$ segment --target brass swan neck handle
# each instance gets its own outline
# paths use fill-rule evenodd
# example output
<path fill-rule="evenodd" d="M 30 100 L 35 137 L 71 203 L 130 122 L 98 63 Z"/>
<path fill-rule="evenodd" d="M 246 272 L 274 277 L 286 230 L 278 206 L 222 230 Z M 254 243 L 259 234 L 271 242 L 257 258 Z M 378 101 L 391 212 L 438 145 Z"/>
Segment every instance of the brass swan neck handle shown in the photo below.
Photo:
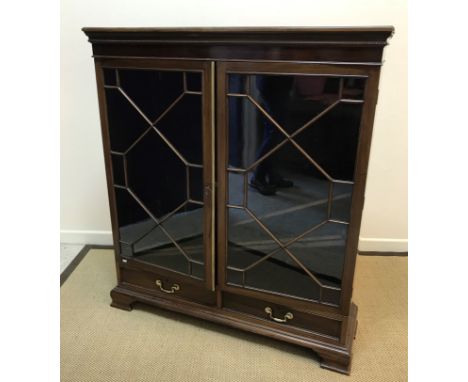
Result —
<path fill-rule="evenodd" d="M 177 284 L 173 284 L 170 290 L 164 288 L 161 280 L 157 279 L 155 283 L 157 283 L 156 284 L 162 292 L 170 294 L 176 293 L 175 292 L 180 290 L 180 286 Z"/>
<path fill-rule="evenodd" d="M 276 322 L 283 323 L 287 322 L 288 320 L 292 320 L 294 317 L 292 313 L 291 312 L 287 312 L 284 316 L 283 318 L 278 318 L 273 316 L 272 308 L 271 307 L 267 307 L 266 306 L 265 311 L 269 316 L 269 318 Z"/>

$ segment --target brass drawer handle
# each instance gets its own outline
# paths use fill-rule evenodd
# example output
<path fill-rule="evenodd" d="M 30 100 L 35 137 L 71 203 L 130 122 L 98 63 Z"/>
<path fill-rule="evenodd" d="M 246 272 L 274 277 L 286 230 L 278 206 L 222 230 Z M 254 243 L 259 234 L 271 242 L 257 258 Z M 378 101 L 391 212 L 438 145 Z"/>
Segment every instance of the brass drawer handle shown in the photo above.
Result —
<path fill-rule="evenodd" d="M 294 317 L 292 313 L 291 312 L 287 312 L 281 320 L 281 318 L 277 318 L 272 315 L 272 311 L 271 307 L 266 307 L 265 310 L 265 312 L 269 315 L 270 319 L 274 320 L 275 322 L 284 323 L 288 321 L 288 320 L 292 320 Z"/>
<path fill-rule="evenodd" d="M 162 292 L 170 294 L 175 293 L 175 291 L 179 291 L 180 290 L 180 286 L 177 284 L 173 284 L 173 285 L 170 290 L 165 289 L 162 284 L 162 281 L 158 279 L 155 283 L 160 289 Z"/>

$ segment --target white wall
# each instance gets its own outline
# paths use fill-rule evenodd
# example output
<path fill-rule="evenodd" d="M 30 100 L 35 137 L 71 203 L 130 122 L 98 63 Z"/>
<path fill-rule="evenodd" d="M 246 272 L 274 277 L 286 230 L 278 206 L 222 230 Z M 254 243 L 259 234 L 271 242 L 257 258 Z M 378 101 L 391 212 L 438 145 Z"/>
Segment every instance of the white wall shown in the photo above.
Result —
<path fill-rule="evenodd" d="M 406 0 L 352 0 L 301 1 L 295 0 L 282 1 L 270 0 L 266 1 L 240 0 L 225 2 L 217 0 L 175 0 L 160 2 L 153 0 L 62 0 L 61 7 L 61 242 L 106 244 L 111 242 L 109 209 L 107 197 L 93 62 L 91 58 L 91 46 L 80 29 L 84 26 L 314 26 L 393 25 L 396 31 L 384 53 L 385 61 L 381 75 L 380 96 L 377 108 L 360 242 L 360 250 L 383 251 L 407 251 L 407 27 Z"/>

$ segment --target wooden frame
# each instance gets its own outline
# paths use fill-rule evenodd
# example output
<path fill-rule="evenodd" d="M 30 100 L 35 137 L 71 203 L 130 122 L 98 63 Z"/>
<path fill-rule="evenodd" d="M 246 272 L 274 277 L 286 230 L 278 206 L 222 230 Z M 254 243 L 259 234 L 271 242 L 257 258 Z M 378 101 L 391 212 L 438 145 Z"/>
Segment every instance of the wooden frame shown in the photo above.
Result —
<path fill-rule="evenodd" d="M 213 77 L 211 72 L 212 68 L 209 62 L 164 60 L 155 59 L 151 60 L 105 59 L 96 59 L 95 62 L 102 131 L 109 198 L 111 209 L 112 228 L 114 243 L 116 264 L 122 264 L 120 253 L 117 207 L 114 194 L 114 177 L 112 169 L 109 130 L 107 118 L 107 105 L 104 90 L 103 68 L 122 69 L 146 69 L 180 71 L 197 71 L 202 73 L 202 111 L 203 141 L 208 143 L 203 146 L 203 161 L 204 173 L 203 177 L 204 197 L 204 236 L 205 284 L 208 289 L 214 290 L 214 254 L 211 247 L 214 242 L 214 219 L 213 215 L 214 201 L 212 192 L 214 183 L 213 169 L 214 163 L 212 146 L 213 136 L 212 106 L 213 100 L 212 83 Z M 155 267 L 155 265 L 146 265 L 141 261 L 137 261 L 140 267 L 145 268 Z M 119 266 L 117 268 L 118 281 L 121 281 Z M 131 259 L 129 263 L 135 263 Z"/>
<path fill-rule="evenodd" d="M 364 106 L 362 117 L 359 142 L 370 142 L 372 130 L 372 122 L 369 118 L 369 114 L 373 115 L 375 105 L 367 95 L 377 92 L 376 70 L 365 66 L 349 67 L 319 64 L 297 63 L 267 63 L 250 61 L 252 62 L 220 62 L 217 66 L 217 84 L 218 116 L 217 120 L 218 134 L 217 176 L 219 187 L 217 195 L 217 204 L 218 218 L 217 222 L 218 242 L 218 277 L 220 289 L 256 298 L 260 295 L 265 299 L 275 302 L 292 305 L 308 309 L 312 303 L 317 310 L 330 313 L 336 313 L 347 315 L 351 306 L 352 285 L 364 199 L 360 190 L 364 190 L 366 178 L 367 162 L 361 159 L 369 156 L 368 145 L 359 144 L 357 156 L 361 160 L 356 163 L 355 174 L 355 184 L 356 190 L 353 194 L 351 217 L 347 243 L 340 306 L 335 308 L 313 302 L 304 302 L 277 295 L 269 295 L 263 292 L 227 286 L 225 278 L 226 262 L 227 225 L 225 213 L 227 201 L 227 179 L 226 174 L 227 152 L 226 87 L 226 75 L 230 73 L 257 74 L 267 74 L 339 76 L 355 76 L 366 78 L 367 82 Z"/>
<path fill-rule="evenodd" d="M 95 62 L 106 170 L 113 231 L 118 284 L 111 292 L 112 306 L 130 310 L 134 302 L 139 301 L 306 347 L 318 353 L 322 361 L 321 366 L 342 373 L 350 372 L 352 340 L 356 332 L 357 308 L 351 301 L 354 272 L 361 219 L 375 108 L 377 100 L 382 51 L 393 31 L 392 27 L 340 27 L 334 28 L 83 28 L 92 45 Z M 273 73 L 366 77 L 366 82 L 355 168 L 351 211 L 342 279 L 342 290 L 340 304 L 336 306 L 226 285 L 224 273 L 226 265 L 226 138 L 226 72 Z M 119 236 L 117 220 L 117 209 L 113 189 L 113 178 L 103 73 L 103 67 L 172 70 L 196 70 L 204 72 L 203 89 L 204 178 L 205 236 L 205 283 L 200 283 L 189 277 L 130 258 L 124 259 L 119 254 Z M 155 279 L 166 288 L 157 288 L 154 284 Z M 294 315 L 297 321 L 287 322 Z"/>

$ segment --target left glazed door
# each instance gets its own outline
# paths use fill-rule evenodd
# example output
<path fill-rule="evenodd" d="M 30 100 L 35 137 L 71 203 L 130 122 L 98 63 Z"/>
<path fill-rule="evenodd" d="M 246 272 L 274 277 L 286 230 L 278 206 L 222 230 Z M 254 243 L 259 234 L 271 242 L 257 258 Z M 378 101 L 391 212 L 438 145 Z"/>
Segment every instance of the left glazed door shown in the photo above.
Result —
<path fill-rule="evenodd" d="M 96 70 L 101 107 L 103 135 L 113 228 L 114 241 L 118 257 L 122 262 L 130 261 L 152 269 L 186 277 L 211 289 L 214 283 L 213 236 L 213 164 L 212 67 L 210 62 L 155 60 L 96 59 Z"/>

